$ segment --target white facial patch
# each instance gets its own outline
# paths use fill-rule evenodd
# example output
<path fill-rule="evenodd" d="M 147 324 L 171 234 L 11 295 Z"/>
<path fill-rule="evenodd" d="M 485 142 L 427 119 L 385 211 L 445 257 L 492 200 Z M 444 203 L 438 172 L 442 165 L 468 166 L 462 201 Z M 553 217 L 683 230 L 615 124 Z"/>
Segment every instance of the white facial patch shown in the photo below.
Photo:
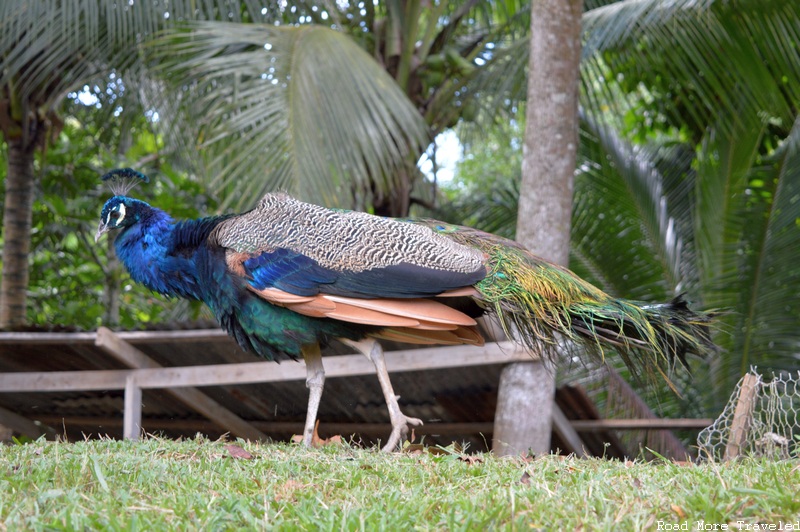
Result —
<path fill-rule="evenodd" d="M 113 213 L 117 212 L 119 215 L 116 219 L 114 225 L 119 225 L 124 219 L 126 212 L 125 204 L 119 203 L 112 212 L 111 210 L 107 216 L 106 225 L 111 224 L 111 218 Z"/>

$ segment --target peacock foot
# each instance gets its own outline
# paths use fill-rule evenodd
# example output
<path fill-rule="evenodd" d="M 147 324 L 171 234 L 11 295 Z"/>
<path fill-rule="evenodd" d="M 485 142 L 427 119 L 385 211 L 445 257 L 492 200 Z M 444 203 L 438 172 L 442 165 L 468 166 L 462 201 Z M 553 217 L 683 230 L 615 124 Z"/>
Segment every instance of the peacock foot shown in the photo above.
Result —
<path fill-rule="evenodd" d="M 389 408 L 391 422 L 393 429 L 386 443 L 381 450 L 385 452 L 392 452 L 398 450 L 401 444 L 407 439 L 409 426 L 422 426 L 423 422 L 421 419 L 409 417 L 403 414 L 400 410 L 395 400 Z"/>

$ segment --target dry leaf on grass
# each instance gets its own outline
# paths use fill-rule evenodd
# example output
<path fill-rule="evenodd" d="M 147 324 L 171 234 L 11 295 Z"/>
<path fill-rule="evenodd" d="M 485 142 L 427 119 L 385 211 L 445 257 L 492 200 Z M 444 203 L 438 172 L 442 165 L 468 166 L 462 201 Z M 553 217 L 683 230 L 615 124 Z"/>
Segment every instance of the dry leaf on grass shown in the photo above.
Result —
<path fill-rule="evenodd" d="M 320 439 L 320 445 L 324 445 L 339 444 L 343 443 L 342 436 L 340 435 L 334 435 L 329 438 L 325 439 Z"/>
<path fill-rule="evenodd" d="M 243 459 L 253 459 L 253 455 L 241 447 L 237 445 L 233 444 L 226 444 L 225 447 L 229 454 L 232 458 Z"/>
<path fill-rule="evenodd" d="M 471 455 L 463 454 L 460 447 L 449 448 L 443 448 L 439 446 L 427 446 L 423 444 L 418 444 L 407 442 L 403 445 L 402 452 L 405 453 L 415 455 L 427 454 L 437 456 L 457 456 L 460 461 L 466 462 L 471 465 L 484 462 L 483 457 L 476 455 Z"/>
<path fill-rule="evenodd" d="M 326 439 L 319 436 L 318 432 L 319 420 L 317 420 L 315 424 L 312 436 L 311 447 L 318 448 L 326 445 L 337 444 L 341 444 L 343 440 L 341 435 L 335 435 Z M 292 443 L 303 443 L 303 435 L 294 435 L 291 439 Z"/>
<path fill-rule="evenodd" d="M 454 454 L 439 447 L 433 446 L 433 447 L 422 444 L 416 444 L 407 442 L 403 445 L 402 452 L 415 455 L 426 454 L 439 456 L 444 455 Z"/>
<path fill-rule="evenodd" d="M 422 454 L 427 450 L 423 444 L 417 444 L 407 443 L 402 447 L 402 452 L 410 454 L 418 455 Z"/>
<path fill-rule="evenodd" d="M 680 519 L 684 519 L 686 518 L 686 514 L 685 513 L 680 506 L 676 505 L 677 504 L 673 504 L 671 505 L 671 509 Z"/>

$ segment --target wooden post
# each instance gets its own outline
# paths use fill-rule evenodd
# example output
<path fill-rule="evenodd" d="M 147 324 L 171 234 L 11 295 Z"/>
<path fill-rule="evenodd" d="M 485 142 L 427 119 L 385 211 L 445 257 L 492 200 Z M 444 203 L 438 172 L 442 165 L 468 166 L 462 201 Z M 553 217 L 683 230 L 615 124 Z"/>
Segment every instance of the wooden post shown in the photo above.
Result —
<path fill-rule="evenodd" d="M 141 432 L 142 404 L 142 390 L 136 383 L 135 375 L 129 375 L 126 379 L 125 387 L 124 402 L 123 436 L 125 439 L 138 440 Z"/>
<path fill-rule="evenodd" d="M 751 424 L 755 403 L 758 380 L 758 376 L 748 372 L 743 378 L 735 410 L 728 441 L 725 452 L 724 460 L 731 460 L 739 457 L 744 449 Z"/>

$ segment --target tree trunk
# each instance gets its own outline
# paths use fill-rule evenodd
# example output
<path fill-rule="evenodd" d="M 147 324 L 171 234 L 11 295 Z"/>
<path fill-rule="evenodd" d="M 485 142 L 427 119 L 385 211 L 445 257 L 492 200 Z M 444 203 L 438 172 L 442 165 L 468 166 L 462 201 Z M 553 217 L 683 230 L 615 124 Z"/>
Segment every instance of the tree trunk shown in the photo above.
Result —
<path fill-rule="evenodd" d="M 582 0 L 532 0 L 531 37 L 525 142 L 524 146 L 517 232 L 517 240 L 537 255 L 556 263 L 564 265 L 568 264 L 573 182 L 578 140 L 578 103 Z M 502 372 L 495 421 L 493 449 L 499 455 L 513 455 L 530 451 L 537 455 L 549 452 L 555 387 L 553 372 L 542 362 L 511 364 Z"/>
<path fill-rule="evenodd" d="M 496 455 L 504 456 L 525 454 L 529 452 L 537 456 L 549 453 L 550 449 L 552 407 L 553 407 L 555 386 L 555 372 L 544 362 L 521 362 L 507 365 L 501 373 L 497 407 L 494 422 L 493 451 Z"/>
<path fill-rule="evenodd" d="M 372 205 L 374 214 L 380 216 L 398 218 L 403 218 L 409 215 L 414 175 L 415 170 L 405 168 L 400 170 L 394 184 L 389 193 L 383 194 L 378 191 L 381 189 L 373 184 L 373 198 Z M 409 164 L 413 167 L 417 162 L 409 160 Z"/>
<path fill-rule="evenodd" d="M 29 272 L 29 260 L 34 189 L 34 158 L 35 142 L 26 142 L 22 136 L 7 138 L 8 154 L 8 171 L 6 182 L 3 223 L 3 257 L 2 284 L 0 288 L 0 329 L 12 328 L 26 323 L 26 307 Z"/>

